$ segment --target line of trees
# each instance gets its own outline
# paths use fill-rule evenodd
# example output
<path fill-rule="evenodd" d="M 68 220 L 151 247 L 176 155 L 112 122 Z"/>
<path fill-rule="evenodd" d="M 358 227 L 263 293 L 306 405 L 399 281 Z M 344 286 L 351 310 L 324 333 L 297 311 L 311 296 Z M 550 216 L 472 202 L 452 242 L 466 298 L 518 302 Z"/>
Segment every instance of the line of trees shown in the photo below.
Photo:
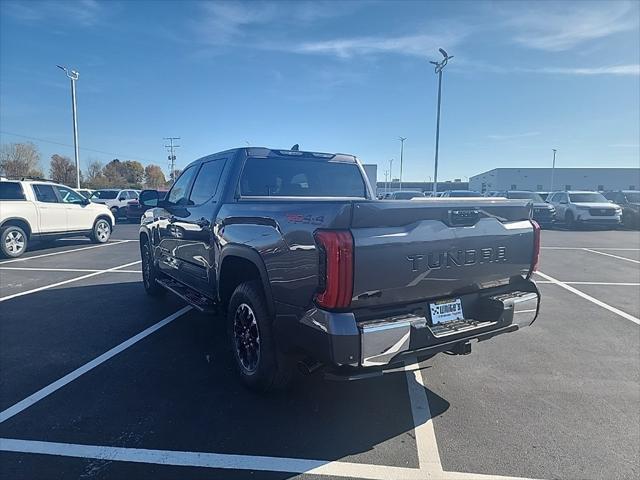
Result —
<path fill-rule="evenodd" d="M 151 188 L 155 189 L 167 186 L 168 182 L 161 167 L 153 164 L 143 166 L 139 161 L 115 159 L 105 164 L 98 161 L 92 161 L 84 172 L 80 171 L 81 187 L 94 189 L 107 188 Z M 32 142 L 4 144 L 0 147 L 0 174 L 6 176 L 43 178 L 45 175 L 41 167 L 41 156 L 36 146 Z M 69 157 L 53 153 L 50 160 L 49 171 L 49 178 L 55 182 L 75 187 L 76 183 L 76 171 L 75 164 Z"/>

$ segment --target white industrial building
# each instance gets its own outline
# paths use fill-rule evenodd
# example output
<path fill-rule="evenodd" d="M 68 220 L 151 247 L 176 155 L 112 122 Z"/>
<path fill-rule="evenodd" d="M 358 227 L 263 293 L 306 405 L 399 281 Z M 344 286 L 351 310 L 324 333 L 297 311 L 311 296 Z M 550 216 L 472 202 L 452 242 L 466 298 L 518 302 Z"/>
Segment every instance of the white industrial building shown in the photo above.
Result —
<path fill-rule="evenodd" d="M 363 164 L 363 167 L 368 178 L 370 184 L 374 191 L 375 192 L 377 181 L 377 164 Z"/>
<path fill-rule="evenodd" d="M 552 168 L 496 168 L 469 178 L 469 189 L 481 192 L 505 190 L 521 190 L 540 191 L 563 190 L 597 190 L 595 191 L 626 189 L 635 190 L 640 189 L 640 168 L 555 168 L 553 174 L 553 186 L 551 185 L 552 179 Z"/>

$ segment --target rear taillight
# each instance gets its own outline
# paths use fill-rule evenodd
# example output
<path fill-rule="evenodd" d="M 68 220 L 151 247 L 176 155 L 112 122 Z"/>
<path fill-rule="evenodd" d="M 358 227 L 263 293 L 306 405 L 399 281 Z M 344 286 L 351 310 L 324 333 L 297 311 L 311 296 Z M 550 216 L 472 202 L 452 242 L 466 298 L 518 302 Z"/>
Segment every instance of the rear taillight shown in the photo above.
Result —
<path fill-rule="evenodd" d="M 538 267 L 540 251 L 540 232 L 541 230 L 539 224 L 533 220 L 529 220 L 532 223 L 534 235 L 533 251 L 531 265 L 527 278 L 531 278 L 533 274 L 537 271 Z"/>
<path fill-rule="evenodd" d="M 321 307 L 331 309 L 345 308 L 350 305 L 353 291 L 353 239 L 351 233 L 346 230 L 317 230 L 314 235 L 319 250 L 319 290 L 315 297 L 316 304 Z"/>

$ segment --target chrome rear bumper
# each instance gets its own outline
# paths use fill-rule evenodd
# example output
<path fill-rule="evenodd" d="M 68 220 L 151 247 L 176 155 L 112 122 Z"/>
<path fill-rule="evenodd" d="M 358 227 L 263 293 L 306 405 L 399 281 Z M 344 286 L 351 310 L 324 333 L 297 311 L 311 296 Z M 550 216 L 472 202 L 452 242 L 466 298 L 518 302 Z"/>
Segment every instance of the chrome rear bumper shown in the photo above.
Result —
<path fill-rule="evenodd" d="M 531 325 L 537 316 L 540 296 L 537 292 L 517 291 L 479 299 L 486 313 L 482 318 L 460 320 L 432 326 L 426 317 L 413 314 L 387 318 L 368 322 L 359 325 L 360 341 L 360 366 L 365 367 L 388 365 L 398 355 L 411 350 L 422 350 L 430 346 L 437 347 L 440 339 L 473 339 L 486 333 L 492 328 L 500 328 L 510 325 L 517 325 L 518 329 Z"/>

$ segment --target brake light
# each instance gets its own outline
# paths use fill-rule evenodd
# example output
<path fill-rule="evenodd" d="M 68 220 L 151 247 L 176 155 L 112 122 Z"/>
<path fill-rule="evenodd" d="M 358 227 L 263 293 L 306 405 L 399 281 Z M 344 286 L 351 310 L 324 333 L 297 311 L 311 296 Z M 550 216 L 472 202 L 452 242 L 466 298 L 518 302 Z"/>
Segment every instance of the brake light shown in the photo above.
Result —
<path fill-rule="evenodd" d="M 347 230 L 317 230 L 314 235 L 319 250 L 319 290 L 315 297 L 315 301 L 320 307 L 332 309 L 345 308 L 350 305 L 353 291 L 353 239 L 351 233 Z"/>
<path fill-rule="evenodd" d="M 531 278 L 533 274 L 537 271 L 539 262 L 540 250 L 540 232 L 541 230 L 539 224 L 533 220 L 529 220 L 532 223 L 534 234 L 533 252 L 532 256 L 531 267 L 527 276 L 527 278 Z"/>

